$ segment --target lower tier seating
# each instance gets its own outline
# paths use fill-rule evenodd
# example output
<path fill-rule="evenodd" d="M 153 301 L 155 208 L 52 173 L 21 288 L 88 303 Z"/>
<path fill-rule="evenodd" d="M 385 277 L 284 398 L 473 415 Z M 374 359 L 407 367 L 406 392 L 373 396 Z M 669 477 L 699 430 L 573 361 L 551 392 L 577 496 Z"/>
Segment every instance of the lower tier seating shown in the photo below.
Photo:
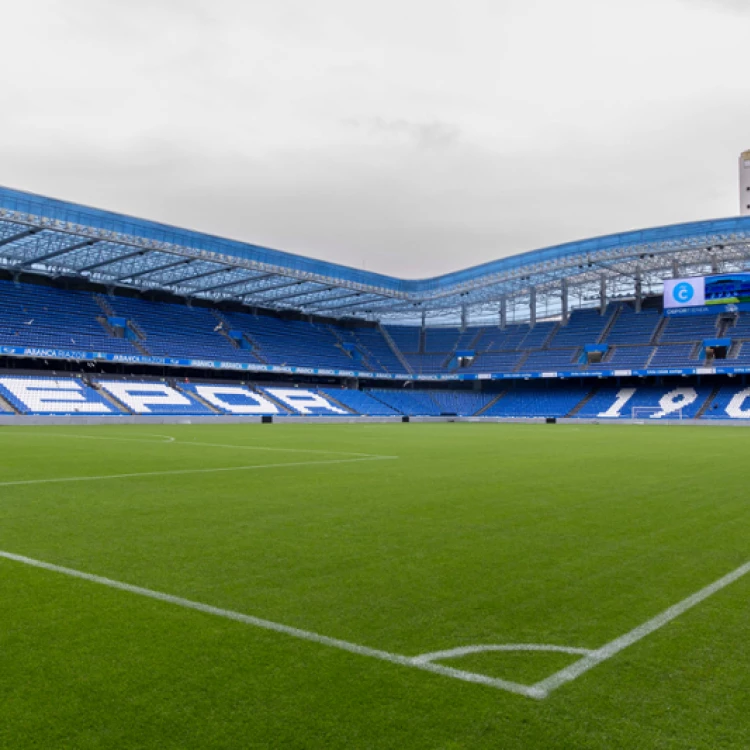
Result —
<path fill-rule="evenodd" d="M 0 410 L 6 419 L 8 414 L 89 416 L 158 415 L 310 416 L 345 417 L 360 416 L 437 416 L 449 414 L 509 418 L 572 417 L 601 420 L 719 419 L 750 420 L 750 387 L 741 383 L 725 384 L 717 388 L 680 379 L 669 385 L 647 385 L 575 384 L 557 381 L 515 382 L 502 391 L 482 392 L 454 389 L 377 388 L 366 390 L 314 386 L 274 385 L 255 386 L 237 383 L 191 382 L 168 383 L 158 380 L 38 376 L 0 375 Z"/>

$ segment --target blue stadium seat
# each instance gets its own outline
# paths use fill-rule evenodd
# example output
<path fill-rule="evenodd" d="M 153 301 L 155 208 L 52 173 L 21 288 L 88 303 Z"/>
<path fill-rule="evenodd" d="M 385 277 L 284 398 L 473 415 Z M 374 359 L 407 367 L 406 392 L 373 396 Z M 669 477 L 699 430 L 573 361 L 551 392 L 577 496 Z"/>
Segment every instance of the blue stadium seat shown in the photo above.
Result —
<path fill-rule="evenodd" d="M 0 381 L 0 395 L 21 414 L 36 415 L 82 416 L 103 415 L 120 416 L 123 412 L 78 378 L 71 377 L 21 376 L 1 376 Z"/>

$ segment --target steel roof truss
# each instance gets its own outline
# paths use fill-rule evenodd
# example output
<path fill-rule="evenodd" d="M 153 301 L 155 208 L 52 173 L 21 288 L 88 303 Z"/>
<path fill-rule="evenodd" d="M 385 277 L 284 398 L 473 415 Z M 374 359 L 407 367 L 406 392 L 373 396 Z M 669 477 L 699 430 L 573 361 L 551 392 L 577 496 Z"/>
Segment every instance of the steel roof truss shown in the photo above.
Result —
<path fill-rule="evenodd" d="M 257 281 L 268 278 L 275 277 L 275 274 L 258 274 L 238 280 L 233 280 L 204 288 L 195 289 L 196 293 L 204 294 L 210 292 L 235 286 L 252 281 Z M 235 269 L 223 269 L 228 272 L 233 271 L 240 271 L 241 269 L 233 268 Z"/>
<path fill-rule="evenodd" d="M 190 276 L 184 277 L 164 283 L 166 287 L 183 284 L 183 283 L 208 277 L 221 273 L 225 273 L 226 269 L 222 267 L 222 268 L 205 271 L 201 273 Z"/>
<path fill-rule="evenodd" d="M 43 264 L 56 257 L 64 255 L 77 250 L 95 245 L 97 241 L 91 239 L 65 247 L 60 248 L 52 252 L 47 253 L 41 256 L 30 258 L 18 264 L 21 267 L 26 267 L 37 264 Z"/>
<path fill-rule="evenodd" d="M 188 265 L 194 261 L 190 259 L 181 258 L 177 261 L 173 260 L 168 263 L 156 267 L 129 273 L 125 275 L 119 276 L 113 279 L 114 281 L 118 282 L 127 280 L 131 281 L 135 279 L 150 275 L 157 272 L 182 265 Z"/>

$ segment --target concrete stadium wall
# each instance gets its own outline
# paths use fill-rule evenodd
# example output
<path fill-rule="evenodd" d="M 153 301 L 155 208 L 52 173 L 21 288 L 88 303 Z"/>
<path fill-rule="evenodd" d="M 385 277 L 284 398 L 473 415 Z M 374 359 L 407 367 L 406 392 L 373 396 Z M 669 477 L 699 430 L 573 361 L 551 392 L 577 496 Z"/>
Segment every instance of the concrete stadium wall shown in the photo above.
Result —
<path fill-rule="evenodd" d="M 54 416 L 48 417 L 19 415 L 0 417 L 0 426 L 58 426 L 81 425 L 196 425 L 237 424 L 247 423 L 258 424 L 262 422 L 261 417 L 254 416 L 248 417 L 223 415 L 207 416 L 119 416 L 115 417 L 97 416 Z M 610 424 L 662 425 L 673 426 L 726 426 L 745 427 L 750 426 L 750 420 L 704 420 L 688 419 L 682 420 L 618 419 L 608 420 L 592 418 L 558 418 L 555 423 L 571 425 L 592 424 L 604 425 Z M 329 417 L 275 416 L 272 424 L 401 424 L 402 417 Z M 462 417 L 409 417 L 409 423 L 494 423 L 517 424 L 545 424 L 546 418 Z"/>

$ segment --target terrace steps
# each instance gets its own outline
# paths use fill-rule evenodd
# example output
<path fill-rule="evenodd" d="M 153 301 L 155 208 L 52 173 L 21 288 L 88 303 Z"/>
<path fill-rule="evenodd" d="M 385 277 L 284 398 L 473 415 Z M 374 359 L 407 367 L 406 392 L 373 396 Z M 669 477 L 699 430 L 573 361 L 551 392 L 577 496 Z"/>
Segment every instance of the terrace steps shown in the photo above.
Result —
<path fill-rule="evenodd" d="M 116 313 L 105 296 L 101 294 L 94 294 L 93 297 L 96 302 L 105 314 L 107 316 L 113 317 Z"/>
<path fill-rule="evenodd" d="M 715 385 L 710 395 L 703 404 L 697 412 L 695 418 L 698 419 L 702 418 L 705 413 L 711 404 L 718 395 L 721 389 L 721 385 Z"/>
<path fill-rule="evenodd" d="M 412 369 L 408 362 L 385 327 L 382 324 L 378 323 L 378 328 L 394 354 L 404 368 L 405 372 L 409 374 L 414 374 Z"/>
<path fill-rule="evenodd" d="M 16 414 L 22 413 L 12 404 L 8 401 L 0 394 L 0 415 L 5 411 Z"/>
<path fill-rule="evenodd" d="M 655 328 L 652 332 L 649 342 L 651 345 L 658 346 L 660 338 L 668 322 L 668 318 L 662 317 L 658 322 Z"/>
<path fill-rule="evenodd" d="M 192 391 L 188 391 L 180 387 L 180 382 L 174 381 L 169 384 L 182 394 L 186 396 L 186 398 L 191 399 L 196 401 L 215 414 L 220 414 L 223 412 L 206 400 L 196 392 Z"/>
<path fill-rule="evenodd" d="M 346 412 L 352 414 L 357 414 L 357 412 L 355 411 L 332 395 L 331 396 L 330 390 L 325 392 L 321 389 L 316 389 L 316 392 L 328 401 L 332 403 Z"/>
<path fill-rule="evenodd" d="M 477 411 L 474 416 L 481 416 L 501 400 L 502 397 L 506 395 L 507 391 L 503 391 Z"/>
<path fill-rule="evenodd" d="M 571 418 L 575 417 L 586 404 L 595 396 L 597 392 L 597 388 L 592 388 L 584 398 L 572 409 L 565 416 L 565 418 Z"/>
<path fill-rule="evenodd" d="M 90 384 L 99 395 L 113 406 L 114 406 L 117 411 L 131 415 L 136 413 L 133 410 L 121 401 L 110 394 L 107 390 L 100 386 L 98 382 L 92 381 Z"/>

